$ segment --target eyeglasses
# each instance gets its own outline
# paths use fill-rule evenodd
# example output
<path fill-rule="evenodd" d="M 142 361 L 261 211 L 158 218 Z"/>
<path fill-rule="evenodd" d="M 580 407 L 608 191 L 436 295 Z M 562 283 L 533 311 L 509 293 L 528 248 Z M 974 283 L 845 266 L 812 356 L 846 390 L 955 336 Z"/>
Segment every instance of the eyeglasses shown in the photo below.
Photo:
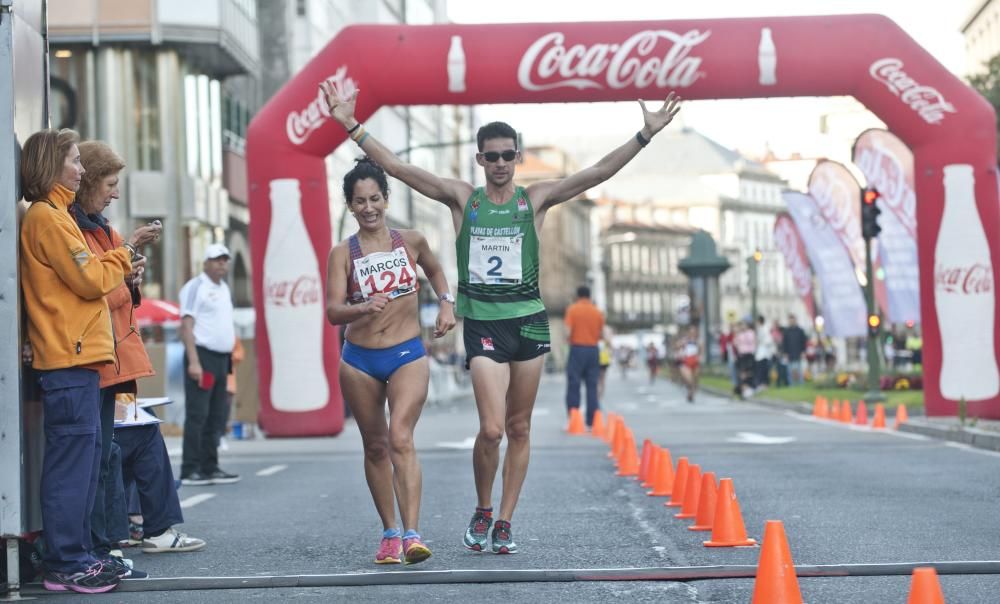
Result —
<path fill-rule="evenodd" d="M 507 162 L 513 161 L 517 156 L 518 150 L 505 150 L 501 152 L 493 151 L 479 153 L 487 163 L 495 163 L 501 158 Z"/>

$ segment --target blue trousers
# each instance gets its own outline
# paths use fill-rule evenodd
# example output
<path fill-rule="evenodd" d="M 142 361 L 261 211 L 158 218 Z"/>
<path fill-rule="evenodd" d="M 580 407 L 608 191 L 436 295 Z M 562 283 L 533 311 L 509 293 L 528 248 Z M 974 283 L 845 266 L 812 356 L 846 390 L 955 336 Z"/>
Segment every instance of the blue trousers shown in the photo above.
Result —
<path fill-rule="evenodd" d="M 567 362 L 567 384 L 566 403 L 567 409 L 580 408 L 580 391 L 581 381 L 586 384 L 587 400 L 587 406 L 585 419 L 587 427 L 592 425 L 594 415 L 599 407 L 599 403 L 597 395 L 597 386 L 600 373 L 598 346 L 579 346 L 573 345 L 570 349 L 569 358 Z"/>
<path fill-rule="evenodd" d="M 100 427 L 101 459 L 98 482 L 91 518 L 91 529 L 94 554 L 100 557 L 107 555 L 119 542 L 128 538 L 128 524 L 125 509 L 125 497 L 121 471 L 121 454 L 119 448 L 113 443 L 114 427 L 115 393 L 112 389 L 101 389 Z"/>
<path fill-rule="evenodd" d="M 44 415 L 45 446 L 40 489 L 45 546 L 44 562 L 48 570 L 59 572 L 78 572 L 93 564 L 90 518 L 96 494 L 101 457 L 99 414 L 100 410 L 99 375 L 93 370 L 78 367 L 38 372 Z"/>
<path fill-rule="evenodd" d="M 137 490 L 143 518 L 144 532 L 148 535 L 158 534 L 176 524 L 183 523 L 183 516 L 165 443 L 159 430 L 159 424 L 147 425 L 115 429 L 115 440 L 122 452 L 122 473 L 126 486 L 134 483 Z"/>

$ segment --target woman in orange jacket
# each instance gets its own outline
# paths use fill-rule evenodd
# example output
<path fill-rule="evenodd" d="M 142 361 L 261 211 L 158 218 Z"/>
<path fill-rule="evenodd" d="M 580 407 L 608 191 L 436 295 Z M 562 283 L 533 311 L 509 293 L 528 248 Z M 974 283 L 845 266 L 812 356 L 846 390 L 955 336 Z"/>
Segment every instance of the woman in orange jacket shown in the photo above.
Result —
<path fill-rule="evenodd" d="M 115 361 L 99 368 L 101 400 L 100 414 L 101 428 L 101 462 L 95 502 L 91 515 L 92 538 L 95 556 L 118 569 L 121 575 L 141 578 L 141 574 L 125 565 L 121 559 L 110 555 L 115 543 L 128 536 L 127 520 L 123 509 L 120 519 L 110 512 L 116 494 L 114 477 L 118 472 L 111 473 L 112 447 L 116 396 L 120 393 L 137 393 L 137 378 L 154 375 L 151 363 L 133 321 L 133 308 L 141 303 L 138 287 L 146 260 L 138 256 L 132 266 L 132 271 L 105 297 L 110 313 L 115 352 Z M 86 170 L 70 212 L 81 231 L 91 253 L 99 258 L 124 244 L 124 239 L 101 214 L 112 200 L 119 197 L 119 174 L 125 163 L 107 144 L 99 141 L 88 141 L 79 145 L 81 163 Z M 160 224 L 141 226 L 129 237 L 128 244 L 137 248 L 157 240 L 160 232 Z"/>
<path fill-rule="evenodd" d="M 23 197 L 32 203 L 21 223 L 19 267 L 33 367 L 37 371 L 44 410 L 45 445 L 40 493 L 45 543 L 45 589 L 99 594 L 115 588 L 120 580 L 118 574 L 91 555 L 90 509 L 94 501 L 100 462 L 99 369 L 114 360 L 114 344 L 105 296 L 115 290 L 131 271 L 136 249 L 125 244 L 99 257 L 89 251 L 81 231 L 68 211 L 85 171 L 80 162 L 77 133 L 71 130 L 44 130 L 31 135 L 23 145 L 20 169 Z"/>

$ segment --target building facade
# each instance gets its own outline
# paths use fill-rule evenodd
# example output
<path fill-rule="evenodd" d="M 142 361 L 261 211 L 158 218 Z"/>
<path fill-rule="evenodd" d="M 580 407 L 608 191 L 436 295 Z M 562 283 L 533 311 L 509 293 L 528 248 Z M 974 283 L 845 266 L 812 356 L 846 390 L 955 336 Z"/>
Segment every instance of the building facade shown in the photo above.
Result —
<path fill-rule="evenodd" d="M 126 161 L 121 201 L 114 203 L 106 213 L 119 230 L 126 233 L 145 222 L 159 218 L 165 227 L 159 247 L 148 255 L 145 291 L 149 297 L 175 299 L 183 281 L 201 270 L 201 253 L 211 241 L 225 241 L 230 225 L 231 177 L 227 182 L 225 166 L 232 163 L 229 152 L 239 143 L 223 135 L 224 130 L 244 131 L 250 111 L 235 111 L 231 108 L 255 106 L 254 90 L 226 87 L 225 80 L 240 76 L 254 78 L 259 65 L 256 8 L 254 0 L 175 0 L 167 3 L 150 0 L 49 0 L 49 20 L 53 126 L 76 128 L 84 139 L 100 139 L 109 143 Z M 248 274 L 249 258 L 247 246 L 236 243 L 233 261 L 234 274 Z"/>
<path fill-rule="evenodd" d="M 966 59 L 965 64 L 966 75 L 970 76 L 983 73 L 989 60 L 1000 54 L 1000 3 L 995 0 L 977 0 L 968 16 L 963 23 L 961 29 L 964 38 Z"/>

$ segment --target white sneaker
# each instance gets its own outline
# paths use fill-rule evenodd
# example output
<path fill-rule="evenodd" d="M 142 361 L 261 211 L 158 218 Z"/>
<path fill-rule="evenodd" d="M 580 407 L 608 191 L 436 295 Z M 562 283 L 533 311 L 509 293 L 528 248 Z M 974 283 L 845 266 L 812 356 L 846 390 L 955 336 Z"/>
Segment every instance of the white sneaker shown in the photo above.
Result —
<path fill-rule="evenodd" d="M 177 532 L 174 528 L 170 528 L 160 536 L 154 537 L 144 537 L 142 544 L 142 552 L 149 553 L 186 552 L 197 551 L 205 547 L 205 541 L 197 538 L 190 537 L 185 534 Z"/>

